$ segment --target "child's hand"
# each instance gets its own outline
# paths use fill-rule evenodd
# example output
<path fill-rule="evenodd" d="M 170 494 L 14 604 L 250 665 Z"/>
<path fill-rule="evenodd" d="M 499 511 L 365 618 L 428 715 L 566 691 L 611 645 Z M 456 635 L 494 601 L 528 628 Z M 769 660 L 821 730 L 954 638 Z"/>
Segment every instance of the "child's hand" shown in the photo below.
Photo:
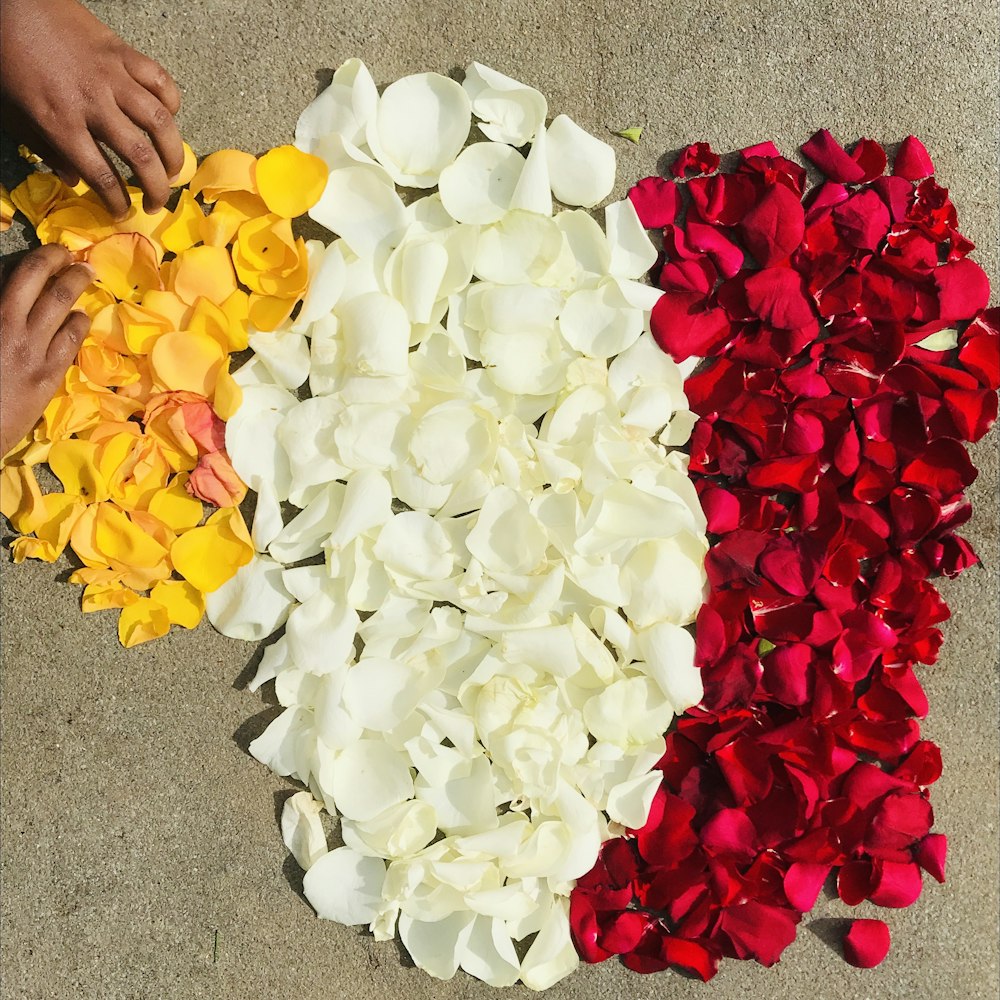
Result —
<path fill-rule="evenodd" d="M 100 196 L 114 216 L 123 217 L 130 207 L 121 177 L 98 144 L 102 142 L 131 166 L 144 193 L 144 209 L 152 212 L 164 206 L 170 194 L 169 180 L 178 174 L 183 164 L 182 142 L 173 118 L 181 101 L 175 82 L 160 65 L 126 45 L 113 31 L 73 0 L 0 0 L 4 28 L 0 37 L 0 92 L 3 98 L 3 126 L 29 146 L 71 186 L 81 177 Z"/>
<path fill-rule="evenodd" d="M 70 310 L 93 279 L 94 273 L 88 264 L 74 263 L 68 250 L 54 243 L 33 251 L 24 257 L 0 289 L 0 456 L 6 455 L 33 426 L 54 394 L 91 326 L 86 313 Z"/>

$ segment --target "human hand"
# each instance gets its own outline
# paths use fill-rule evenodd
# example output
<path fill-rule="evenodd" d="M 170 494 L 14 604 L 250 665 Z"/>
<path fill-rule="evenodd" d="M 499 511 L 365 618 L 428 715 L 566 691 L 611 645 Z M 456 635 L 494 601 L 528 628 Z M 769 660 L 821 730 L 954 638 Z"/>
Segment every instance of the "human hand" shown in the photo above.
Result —
<path fill-rule="evenodd" d="M 180 94 L 172 78 L 159 64 L 136 51 L 75 0 L 0 0 L 4 28 L 0 36 L 0 89 L 3 127 L 28 145 L 71 187 L 81 178 L 99 195 L 113 215 L 121 219 L 131 209 L 123 181 L 99 143 L 106 145 L 131 167 L 144 193 L 143 207 L 148 213 L 163 207 L 170 194 L 170 180 L 180 172 L 184 157 L 181 139 L 173 118 L 180 105 Z"/>
<path fill-rule="evenodd" d="M 0 395 L 0 456 L 5 456 L 31 429 L 52 397 L 90 328 L 90 320 L 84 312 L 72 311 L 73 305 L 94 278 L 94 270 L 86 263 L 72 263 L 71 253 L 60 245 L 52 244 L 32 251 L 23 258 L 0 289 L 0 376 L 3 380 Z"/>

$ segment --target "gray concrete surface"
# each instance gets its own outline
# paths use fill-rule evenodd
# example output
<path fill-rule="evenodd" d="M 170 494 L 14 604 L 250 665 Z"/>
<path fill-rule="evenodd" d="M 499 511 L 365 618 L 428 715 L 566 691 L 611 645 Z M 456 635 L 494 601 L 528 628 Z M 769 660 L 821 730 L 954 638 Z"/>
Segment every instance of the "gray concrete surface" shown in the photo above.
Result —
<path fill-rule="evenodd" d="M 494 992 L 464 975 L 442 984 L 411 968 L 391 944 L 376 944 L 362 931 L 318 921 L 298 893 L 299 883 L 279 839 L 275 810 L 289 787 L 247 756 L 245 746 L 275 712 L 243 689 L 253 649 L 199 627 L 127 653 L 116 645 L 114 614 L 80 615 L 78 590 L 63 583 L 68 564 L 12 566 L 3 556 L 2 786 L 2 996 L 8 1000 L 187 1000 L 197 998 L 481 998 Z M 631 180 L 653 171 L 661 153 L 702 137 L 724 151 L 770 137 L 788 152 L 822 124 L 847 141 L 863 133 L 891 143 L 914 131 L 926 140 L 984 267 L 998 277 L 997 5 L 987 0 L 936 0 L 918 7 L 898 0 L 705 0 L 695 3 L 518 0 L 398 3 L 382 0 L 93 0 L 91 7 L 132 43 L 170 67 L 184 92 L 182 131 L 200 155 L 228 145 L 259 151 L 290 138 L 297 114 L 332 68 L 351 55 L 364 58 L 380 85 L 414 70 L 448 71 L 476 58 L 545 91 L 553 113 L 566 112 L 593 130 L 647 125 L 640 147 L 619 142 L 621 194 Z M 939 828 L 951 837 L 949 882 L 929 884 L 917 906 L 888 914 L 895 946 L 884 966 L 868 973 L 848 968 L 829 944 L 846 908 L 824 898 L 775 970 L 730 961 L 710 987 L 672 974 L 641 978 L 612 962 L 584 969 L 549 992 L 552 999 L 686 997 L 842 1000 L 981 1000 L 997 996 L 997 565 L 997 433 L 973 452 L 982 475 L 970 492 L 977 511 L 968 532 L 987 566 L 944 588 L 954 612 L 940 662 L 922 673 L 932 706 L 924 732 L 942 745 L 947 770 L 934 795 Z"/>

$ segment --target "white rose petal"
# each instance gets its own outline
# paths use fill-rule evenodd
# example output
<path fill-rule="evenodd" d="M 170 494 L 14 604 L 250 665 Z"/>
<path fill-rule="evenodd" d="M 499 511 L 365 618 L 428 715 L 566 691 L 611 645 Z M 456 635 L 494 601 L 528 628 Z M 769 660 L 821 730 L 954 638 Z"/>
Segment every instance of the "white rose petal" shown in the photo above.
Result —
<path fill-rule="evenodd" d="M 305 152 L 314 153 L 317 140 L 335 132 L 356 145 L 364 141 L 365 127 L 378 102 L 377 88 L 366 66 L 359 59 L 348 59 L 334 74 L 331 84 L 306 107 L 298 119 L 295 132 L 295 145 Z"/>
<path fill-rule="evenodd" d="M 434 922 L 418 921 L 404 913 L 399 918 L 399 933 L 405 947 L 416 965 L 435 978 L 445 980 L 453 978 L 458 969 L 461 954 L 471 933 L 474 914 L 459 911 Z"/>
<path fill-rule="evenodd" d="M 301 868 L 308 871 L 317 860 L 328 853 L 328 848 L 320 817 L 322 808 L 308 792 L 299 792 L 286 799 L 283 807 L 281 819 L 281 831 L 283 841 Z"/>
<path fill-rule="evenodd" d="M 361 739 L 341 751 L 334 762 L 334 783 L 336 790 L 336 804 L 341 813 L 351 819 L 362 821 L 370 820 L 390 807 L 413 796 L 413 784 L 405 756 L 395 751 L 378 739 Z"/>
<path fill-rule="evenodd" d="M 547 112 L 547 102 L 540 92 L 477 62 L 473 62 L 467 68 L 463 86 L 470 98 L 472 111 L 481 121 L 479 128 L 490 139 L 519 146 L 531 140 L 544 122 Z"/>
<path fill-rule="evenodd" d="M 633 344 L 643 332 L 643 315 L 641 311 L 629 306 L 613 282 L 605 282 L 595 289 L 585 289 L 570 294 L 559 318 L 560 332 L 574 350 L 590 357 L 605 359 L 620 353 Z"/>
<path fill-rule="evenodd" d="M 500 142 L 474 143 L 465 149 L 454 162 L 442 171 L 439 184 L 442 204 L 452 218 L 461 223 L 480 225 L 498 222 L 509 208 L 526 162 L 518 151 Z"/>
<path fill-rule="evenodd" d="M 271 634 L 284 623 L 295 602 L 284 586 L 282 578 L 282 566 L 266 555 L 255 555 L 249 563 L 239 569 L 234 576 L 206 596 L 206 613 L 213 626 L 224 635 L 247 641 L 257 641 Z"/>
<path fill-rule="evenodd" d="M 610 247 L 609 273 L 620 278 L 635 279 L 643 277 L 656 262 L 658 253 L 641 222 L 632 201 L 627 199 L 607 205 L 605 209 L 607 236 Z"/>

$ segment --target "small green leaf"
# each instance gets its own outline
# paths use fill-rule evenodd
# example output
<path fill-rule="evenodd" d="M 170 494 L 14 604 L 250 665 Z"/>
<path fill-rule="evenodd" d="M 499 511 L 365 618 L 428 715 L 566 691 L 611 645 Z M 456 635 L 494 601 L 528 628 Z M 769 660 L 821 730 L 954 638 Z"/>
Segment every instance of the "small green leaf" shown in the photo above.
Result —
<path fill-rule="evenodd" d="M 644 127 L 639 126 L 635 126 L 623 130 L 614 132 L 614 134 L 638 145 Z"/>
<path fill-rule="evenodd" d="M 764 638 L 759 641 L 758 648 L 758 656 L 761 657 L 768 654 L 776 648 L 774 643 Z"/>

